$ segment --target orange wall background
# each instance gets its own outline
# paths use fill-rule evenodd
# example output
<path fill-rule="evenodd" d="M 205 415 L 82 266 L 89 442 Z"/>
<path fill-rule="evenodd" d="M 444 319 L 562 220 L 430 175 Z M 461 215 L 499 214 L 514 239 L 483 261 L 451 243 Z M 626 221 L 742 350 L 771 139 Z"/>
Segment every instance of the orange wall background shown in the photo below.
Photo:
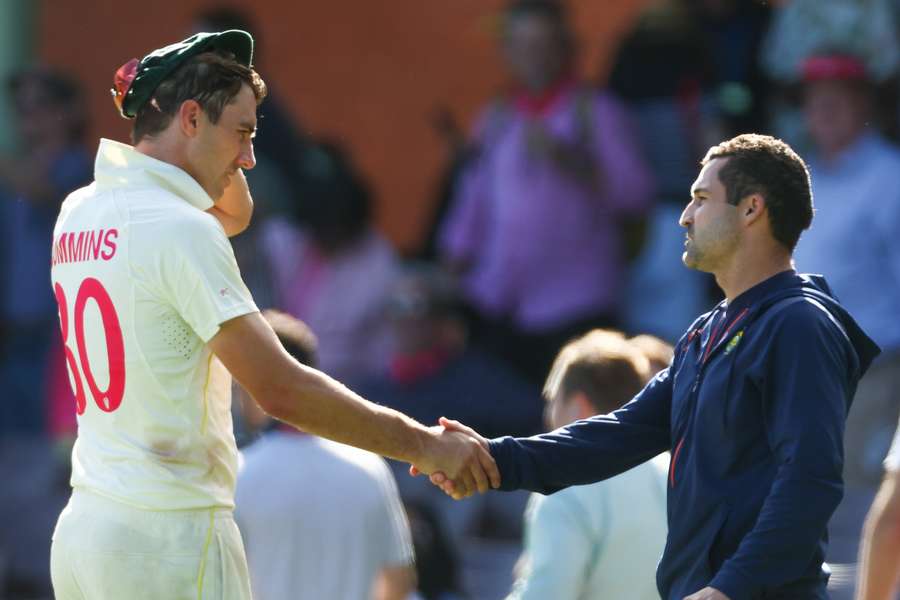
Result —
<path fill-rule="evenodd" d="M 429 124 L 434 108 L 446 104 L 467 126 L 478 109 L 504 81 L 491 27 L 504 0 L 337 0 L 333 2 L 260 0 L 239 5 L 253 17 L 261 38 L 259 70 L 308 132 L 344 141 L 364 173 L 375 186 L 377 224 L 400 250 L 417 245 L 431 210 L 435 187 L 446 158 L 442 143 Z M 113 2 L 109 0 L 50 0 L 41 3 L 37 44 L 40 61 L 67 69 L 85 84 L 92 119 L 91 138 L 107 137 L 127 142 L 130 123 L 117 115 L 108 92 L 115 69 L 131 57 L 140 58 L 151 50 L 188 36 L 192 15 L 213 5 L 209 0 L 181 0 L 177 2 Z M 582 45 L 583 71 L 594 78 L 605 71 L 610 54 L 645 0 L 618 0 L 614 2 L 570 0 L 568 4 Z"/>

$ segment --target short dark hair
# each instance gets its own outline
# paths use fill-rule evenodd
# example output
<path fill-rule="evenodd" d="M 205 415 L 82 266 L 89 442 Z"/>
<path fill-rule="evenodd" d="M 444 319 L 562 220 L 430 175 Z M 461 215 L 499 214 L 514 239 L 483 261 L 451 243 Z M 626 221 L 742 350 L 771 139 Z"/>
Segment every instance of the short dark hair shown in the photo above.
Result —
<path fill-rule="evenodd" d="M 196 100 L 212 123 L 217 123 L 225 106 L 234 100 L 244 84 L 252 89 L 258 105 L 265 98 L 267 91 L 265 83 L 253 69 L 236 61 L 232 55 L 223 51 L 213 51 L 200 54 L 186 61 L 160 83 L 149 100 L 138 109 L 132 131 L 132 142 L 136 144 L 144 138 L 156 135 L 166 129 L 182 104 L 187 100 Z"/>
<path fill-rule="evenodd" d="M 749 194 L 760 194 L 765 198 L 771 230 L 775 239 L 789 250 L 793 251 L 802 232 L 811 225 L 814 211 L 809 172 L 805 162 L 790 146 L 781 140 L 769 136 L 757 134 L 743 134 L 712 147 L 701 162 L 702 166 L 717 158 L 728 158 L 727 163 L 720 169 L 718 177 L 725 187 L 728 203 L 736 205 Z"/>
<path fill-rule="evenodd" d="M 287 352 L 300 363 L 310 367 L 316 368 L 318 364 L 317 350 L 318 346 L 317 338 L 310 328 L 302 321 L 286 313 L 276 310 L 270 309 L 263 312 L 262 315 L 271 327 Z"/>
<path fill-rule="evenodd" d="M 620 332 L 595 329 L 565 345 L 555 359 L 544 389 L 544 396 L 549 402 L 556 398 L 565 398 L 576 392 L 584 393 L 598 413 L 606 413 L 617 409 L 632 399 L 644 386 L 650 375 L 649 361 L 636 346 L 628 342 Z"/>

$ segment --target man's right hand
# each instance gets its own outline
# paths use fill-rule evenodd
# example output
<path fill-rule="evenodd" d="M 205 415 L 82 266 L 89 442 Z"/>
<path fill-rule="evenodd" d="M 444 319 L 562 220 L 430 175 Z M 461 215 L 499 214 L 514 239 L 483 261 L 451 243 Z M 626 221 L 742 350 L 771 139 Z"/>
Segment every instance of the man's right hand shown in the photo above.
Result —
<path fill-rule="evenodd" d="M 476 492 L 483 493 L 500 485 L 500 473 L 487 448 L 486 440 L 472 430 L 457 422 L 442 418 L 440 426 L 432 428 L 433 435 L 423 457 L 410 470 L 411 474 L 425 473 L 431 476 L 431 481 L 440 487 L 449 495 L 456 499 L 468 497 Z"/>
<path fill-rule="evenodd" d="M 471 496 L 477 491 L 482 494 L 488 489 L 485 485 L 481 485 L 485 474 L 471 473 L 471 469 L 462 471 L 459 475 L 455 476 L 447 470 L 439 469 L 429 472 L 415 465 L 410 468 L 410 474 L 415 476 L 421 473 L 428 473 L 433 484 L 441 489 L 448 495 L 458 500 Z M 488 441 L 474 430 L 457 421 L 441 417 L 439 421 L 440 427 L 435 429 L 445 432 L 442 435 L 461 435 L 468 439 L 469 443 L 474 442 L 481 451 L 477 455 L 481 464 L 484 468 L 484 456 L 489 462 L 489 469 L 484 469 L 493 488 L 499 487 L 500 481 L 499 471 L 488 450 Z"/>

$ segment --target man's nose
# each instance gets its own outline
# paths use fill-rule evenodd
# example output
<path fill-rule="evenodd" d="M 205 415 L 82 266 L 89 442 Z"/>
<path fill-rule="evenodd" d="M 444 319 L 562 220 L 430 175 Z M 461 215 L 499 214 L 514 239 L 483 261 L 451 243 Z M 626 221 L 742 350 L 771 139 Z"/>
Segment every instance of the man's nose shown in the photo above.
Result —
<path fill-rule="evenodd" d="M 238 159 L 238 165 L 244 170 L 248 170 L 253 169 L 256 163 L 253 145 L 251 142 L 245 149 L 243 149 Z"/>
<path fill-rule="evenodd" d="M 687 228 L 690 227 L 693 222 L 693 211 L 690 204 L 688 204 L 683 211 L 680 217 L 679 222 L 680 226 Z"/>

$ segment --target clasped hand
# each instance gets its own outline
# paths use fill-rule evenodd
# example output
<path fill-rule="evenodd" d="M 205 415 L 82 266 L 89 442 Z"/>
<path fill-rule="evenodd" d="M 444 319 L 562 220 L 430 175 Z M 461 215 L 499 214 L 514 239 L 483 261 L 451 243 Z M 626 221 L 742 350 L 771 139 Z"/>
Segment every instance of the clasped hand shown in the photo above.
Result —
<path fill-rule="evenodd" d="M 487 440 L 472 429 L 456 421 L 440 417 L 439 426 L 433 428 L 436 435 L 436 443 L 423 461 L 410 467 L 410 475 L 428 474 L 431 482 L 457 501 L 470 496 L 476 492 L 483 493 L 500 485 L 500 474 L 495 462 L 489 453 Z"/>

